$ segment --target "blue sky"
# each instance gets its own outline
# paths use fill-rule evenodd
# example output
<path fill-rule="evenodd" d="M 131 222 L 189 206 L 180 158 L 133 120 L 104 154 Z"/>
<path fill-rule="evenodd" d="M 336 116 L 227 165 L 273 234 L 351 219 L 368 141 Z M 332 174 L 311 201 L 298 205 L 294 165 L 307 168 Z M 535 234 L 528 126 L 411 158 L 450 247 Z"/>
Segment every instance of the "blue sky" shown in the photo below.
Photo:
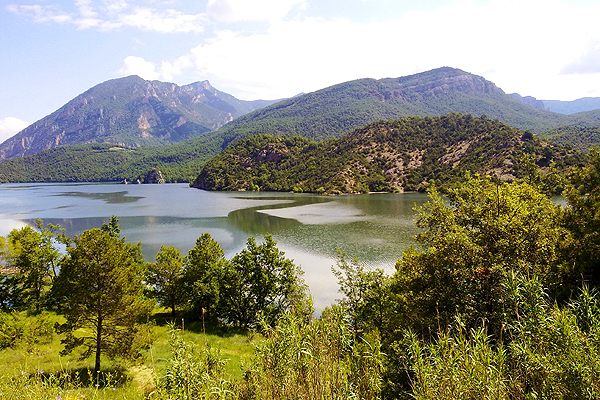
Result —
<path fill-rule="evenodd" d="M 450 66 L 483 76 L 507 92 L 547 99 L 566 100 L 600 95 L 600 5 L 598 1 L 565 0 L 254 0 L 0 0 L 0 142 L 47 115 L 90 87 L 107 80 L 132 74 L 182 85 L 208 79 L 214 87 L 242 99 L 277 99 L 315 90 L 351 79 L 399 77 L 443 66 Z"/>

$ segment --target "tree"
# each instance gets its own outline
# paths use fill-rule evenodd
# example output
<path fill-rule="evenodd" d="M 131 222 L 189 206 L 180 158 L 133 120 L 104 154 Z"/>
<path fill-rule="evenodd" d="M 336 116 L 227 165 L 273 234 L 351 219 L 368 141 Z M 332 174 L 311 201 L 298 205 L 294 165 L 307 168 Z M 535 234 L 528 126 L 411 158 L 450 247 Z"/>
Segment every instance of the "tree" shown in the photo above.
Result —
<path fill-rule="evenodd" d="M 48 291 L 57 275 L 58 263 L 61 255 L 55 246 L 56 233 L 61 227 L 50 225 L 45 229 L 42 221 L 38 219 L 36 226 L 38 231 L 29 226 L 12 230 L 9 235 L 9 239 L 11 250 L 9 261 L 10 265 L 18 270 L 16 282 L 20 283 L 20 290 L 25 303 L 33 306 L 37 313 L 41 310 L 45 295 Z"/>
<path fill-rule="evenodd" d="M 284 253 L 276 247 L 276 243 L 271 236 L 267 235 L 263 244 L 258 245 L 253 237 L 248 239 L 246 248 L 234 256 L 224 272 L 220 292 L 221 297 L 220 308 L 223 318 L 232 323 L 246 327 L 256 324 L 258 317 L 262 314 L 267 322 L 272 323 L 285 311 L 296 312 L 303 314 L 311 313 L 312 309 L 306 294 L 306 287 L 302 278 L 302 272 L 292 261 L 284 257 Z"/>
<path fill-rule="evenodd" d="M 418 226 L 425 230 L 415 238 L 425 249 L 421 252 L 411 247 L 397 263 L 392 288 L 402 321 L 415 329 L 424 331 L 435 330 L 452 322 L 455 315 L 460 314 L 468 327 L 477 327 L 484 319 L 488 324 L 490 333 L 500 333 L 503 310 L 502 282 L 506 273 L 512 269 L 520 270 L 528 276 L 536 274 L 547 282 L 555 278 L 551 267 L 557 265 L 559 259 L 557 249 L 565 230 L 559 226 L 561 208 L 528 183 L 494 183 L 489 178 L 470 178 L 459 188 L 448 193 L 447 199 L 443 199 L 433 188 L 430 192 L 430 201 L 419 210 Z"/>
<path fill-rule="evenodd" d="M 183 304 L 185 299 L 182 280 L 184 272 L 184 259 L 181 255 L 178 249 L 172 246 L 162 246 L 155 259 L 156 263 L 149 263 L 146 272 L 146 282 L 151 288 L 152 295 L 158 300 L 160 304 L 171 308 L 171 316 L 175 316 L 176 306 Z"/>
<path fill-rule="evenodd" d="M 572 184 L 567 188 L 566 197 L 569 205 L 565 210 L 563 221 L 564 226 L 568 229 L 570 236 L 565 243 L 564 268 L 571 286 L 579 281 L 583 280 L 594 286 L 600 285 L 600 150 L 593 148 L 590 152 L 590 160 L 588 164 L 574 171 L 571 178 Z"/>
<path fill-rule="evenodd" d="M 204 233 L 197 240 L 194 247 L 189 251 L 183 279 L 186 292 L 192 306 L 192 312 L 206 314 L 211 318 L 216 318 L 219 301 L 220 289 L 222 275 L 228 262 L 224 257 L 224 252 L 219 244 L 213 239 L 209 233 Z"/>
<path fill-rule="evenodd" d="M 354 331 L 362 331 L 376 328 L 384 333 L 388 326 L 390 314 L 393 309 L 388 291 L 390 278 L 380 269 L 370 269 L 353 260 L 349 262 L 344 254 L 340 253 L 336 267 L 332 267 L 332 271 L 338 280 L 339 290 L 344 296 L 339 302 L 351 317 Z"/>
<path fill-rule="evenodd" d="M 80 346 L 84 347 L 82 359 L 95 353 L 94 373 L 97 378 L 101 365 L 101 353 L 112 357 L 119 356 L 133 358 L 138 355 L 139 346 L 137 334 L 147 320 L 153 306 L 151 301 L 143 297 L 143 288 L 142 280 L 144 265 L 140 245 L 133 245 L 107 231 L 99 229 L 90 229 L 75 237 L 73 241 L 67 248 L 67 254 L 61 265 L 60 273 L 53 288 L 55 294 L 61 306 L 66 322 L 58 326 L 58 330 L 67 334 L 63 340 L 65 347 L 63 352 L 67 353 Z"/>

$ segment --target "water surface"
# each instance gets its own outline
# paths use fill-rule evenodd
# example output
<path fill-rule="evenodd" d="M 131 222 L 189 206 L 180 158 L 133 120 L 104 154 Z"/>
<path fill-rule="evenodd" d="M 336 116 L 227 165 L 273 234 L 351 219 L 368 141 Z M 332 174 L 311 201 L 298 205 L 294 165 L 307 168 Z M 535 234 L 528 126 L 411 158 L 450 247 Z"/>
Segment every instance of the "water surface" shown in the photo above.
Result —
<path fill-rule="evenodd" d="M 427 199 L 424 194 L 375 194 L 340 196 L 323 196 L 308 194 L 252 192 L 210 192 L 189 188 L 187 184 L 143 185 L 97 184 L 2 184 L 0 188 L 0 235 L 5 235 L 12 229 L 28 224 L 34 224 L 37 218 L 43 219 L 45 223 L 60 224 L 68 235 L 79 234 L 87 229 L 98 227 L 113 214 L 119 218 L 122 235 L 132 242 L 141 242 L 146 261 L 152 261 L 162 245 L 174 245 L 185 255 L 201 234 L 208 232 L 223 248 L 228 259 L 243 248 L 248 237 L 253 236 L 259 241 L 267 234 L 272 234 L 279 247 L 305 271 L 305 277 L 318 310 L 338 299 L 337 284 L 331 270 L 340 251 L 364 264 L 391 272 L 402 251 L 412 243 L 412 238 L 417 231 L 413 223 L 415 217 L 414 206 L 423 204 Z"/>

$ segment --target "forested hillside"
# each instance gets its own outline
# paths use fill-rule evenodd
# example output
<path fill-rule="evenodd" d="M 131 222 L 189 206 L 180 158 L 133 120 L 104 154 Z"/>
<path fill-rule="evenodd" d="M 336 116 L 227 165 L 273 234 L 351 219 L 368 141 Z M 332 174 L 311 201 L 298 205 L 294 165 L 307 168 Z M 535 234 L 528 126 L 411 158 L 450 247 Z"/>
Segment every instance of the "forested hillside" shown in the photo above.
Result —
<path fill-rule="evenodd" d="M 531 168 L 547 170 L 552 164 L 559 172 L 582 161 L 580 153 L 538 139 L 529 132 L 520 131 L 505 124 L 482 117 L 476 118 L 470 115 L 450 114 L 442 117 L 410 117 L 397 120 L 375 122 L 339 139 L 317 142 L 305 138 L 264 135 L 253 136 L 237 142 L 207 164 L 193 184 L 197 188 L 212 190 L 251 190 L 296 191 L 323 193 L 354 193 L 384 191 L 411 191 L 424 189 L 430 181 L 435 180 L 447 187 L 468 172 L 493 175 L 503 180 L 512 180 L 531 172 Z"/>
<path fill-rule="evenodd" d="M 380 119 L 393 119 L 409 116 L 438 116 L 456 112 L 478 116 L 483 114 L 492 119 L 497 119 L 513 127 L 538 133 L 548 129 L 573 123 L 569 116 L 532 108 L 512 98 L 495 85 L 482 77 L 452 68 L 446 67 L 400 78 L 374 79 L 362 79 L 343 83 L 301 96 L 285 100 L 232 121 L 217 132 L 208 135 L 221 139 L 223 149 L 236 140 L 257 133 L 297 135 L 316 140 L 339 137 L 357 128 Z M 598 126 L 599 122 L 582 114 L 578 121 L 584 124 Z"/>

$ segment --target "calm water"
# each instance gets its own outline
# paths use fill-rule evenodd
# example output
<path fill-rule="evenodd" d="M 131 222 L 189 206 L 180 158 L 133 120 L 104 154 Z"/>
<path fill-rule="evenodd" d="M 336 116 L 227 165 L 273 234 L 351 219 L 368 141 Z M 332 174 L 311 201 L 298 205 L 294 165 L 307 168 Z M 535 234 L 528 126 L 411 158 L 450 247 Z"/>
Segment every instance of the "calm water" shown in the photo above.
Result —
<path fill-rule="evenodd" d="M 146 185 L 87 184 L 2 184 L 0 188 L 0 235 L 5 236 L 11 229 L 34 223 L 38 217 L 47 223 L 60 224 L 68 235 L 78 234 L 89 228 L 98 227 L 113 214 L 119 218 L 122 235 L 132 242 L 141 242 L 146 260 L 152 262 L 161 245 L 173 245 L 186 254 L 201 234 L 208 232 L 218 241 L 229 258 L 243 248 L 248 237 L 253 236 L 260 240 L 266 234 L 272 234 L 279 248 L 304 269 L 317 311 L 339 298 L 336 281 L 331 272 L 339 250 L 367 265 L 382 268 L 390 272 L 405 248 L 412 243 L 412 238 L 415 233 L 413 206 L 422 204 L 428 199 L 422 194 L 378 194 L 345 196 L 252 192 L 208 192 L 190 188 L 185 184 Z"/>

